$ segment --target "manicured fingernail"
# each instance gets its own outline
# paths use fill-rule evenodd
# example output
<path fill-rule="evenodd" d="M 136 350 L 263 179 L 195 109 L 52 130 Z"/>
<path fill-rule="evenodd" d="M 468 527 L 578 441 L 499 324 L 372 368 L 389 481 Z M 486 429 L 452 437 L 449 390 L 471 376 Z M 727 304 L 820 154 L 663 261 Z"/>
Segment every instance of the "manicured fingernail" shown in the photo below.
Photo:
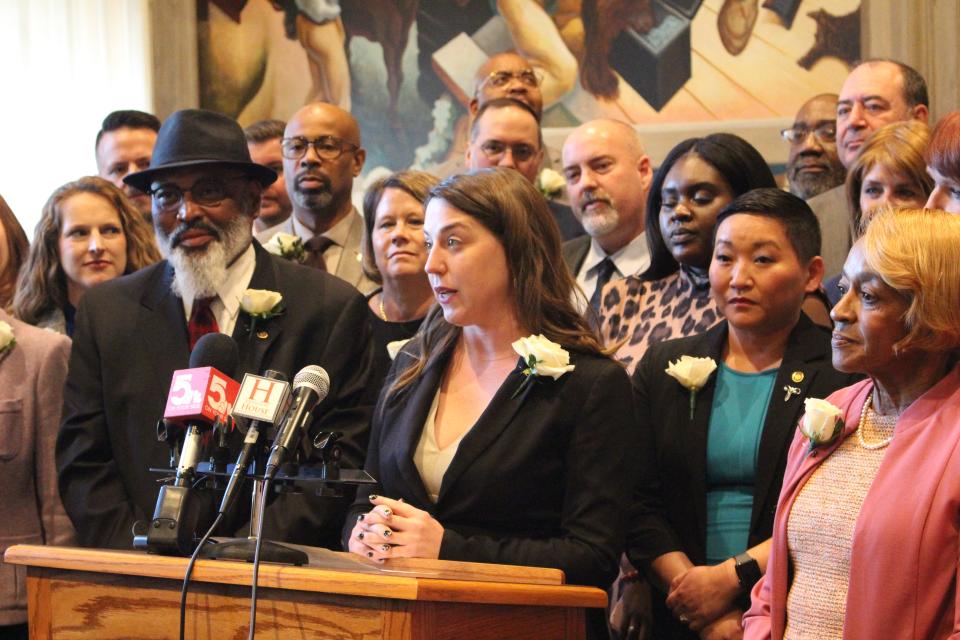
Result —
<path fill-rule="evenodd" d="M 367 556 L 370 558 L 372 558 L 374 554 L 372 553 L 374 552 L 371 551 L 367 552 Z"/>
<path fill-rule="evenodd" d="M 358 521 L 363 521 L 365 518 L 365 514 L 362 514 L 358 515 Z"/>
<path fill-rule="evenodd" d="M 386 506 L 383 510 L 383 513 L 385 517 L 389 517 L 392 515 L 392 511 L 390 508 L 386 508 Z"/>
<path fill-rule="evenodd" d="M 370 494 L 368 497 L 369 500 L 372 501 L 376 500 L 379 496 L 375 494 Z"/>
<path fill-rule="evenodd" d="M 390 551 L 390 546 L 388 545 L 381 545 L 381 549 L 383 552 L 387 552 Z"/>
<path fill-rule="evenodd" d="M 359 532 L 357 535 L 357 537 L 360 541 L 361 540 L 364 538 L 364 534 L 363 532 Z"/>
<path fill-rule="evenodd" d="M 392 531 L 388 529 L 385 529 L 382 535 L 384 536 L 382 537 L 389 537 L 392 535 Z"/>

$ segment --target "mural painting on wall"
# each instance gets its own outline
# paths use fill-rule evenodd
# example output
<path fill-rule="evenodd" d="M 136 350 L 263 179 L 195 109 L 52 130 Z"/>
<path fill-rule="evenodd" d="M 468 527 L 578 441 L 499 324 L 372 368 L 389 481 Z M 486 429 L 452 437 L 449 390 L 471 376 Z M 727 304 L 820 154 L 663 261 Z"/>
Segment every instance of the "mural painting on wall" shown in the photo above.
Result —
<path fill-rule="evenodd" d="M 740 120 L 756 121 L 792 117 L 803 102 L 817 93 L 835 92 L 860 52 L 860 0 L 198 0 L 201 105 L 236 117 L 244 126 L 262 118 L 286 118 L 308 100 L 325 100 L 350 110 L 360 122 L 368 168 L 430 168 L 461 157 L 467 128 L 467 105 L 474 92 L 475 72 L 489 56 L 515 50 L 529 60 L 542 80 L 544 127 L 568 127 L 598 117 L 610 117 L 644 125 Z"/>

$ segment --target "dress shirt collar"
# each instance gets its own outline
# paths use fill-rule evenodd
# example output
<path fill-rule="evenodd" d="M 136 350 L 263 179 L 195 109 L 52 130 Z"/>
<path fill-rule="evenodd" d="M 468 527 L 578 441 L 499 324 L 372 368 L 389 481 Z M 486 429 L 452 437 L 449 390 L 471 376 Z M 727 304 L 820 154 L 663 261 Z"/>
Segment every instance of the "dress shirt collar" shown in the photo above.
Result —
<path fill-rule="evenodd" d="M 360 215 L 354 207 L 351 207 L 350 213 L 343 218 L 326 231 L 320 234 L 330 239 L 333 243 L 339 247 L 345 247 L 354 220 L 354 216 Z M 307 227 L 299 220 L 295 214 L 291 215 L 294 233 L 305 242 L 317 235 L 313 230 Z"/>
<path fill-rule="evenodd" d="M 623 248 L 608 256 L 595 239 L 591 238 L 589 249 L 583 264 L 583 273 L 595 277 L 599 264 L 604 258 L 609 257 L 613 262 L 617 270 L 615 277 L 620 278 L 641 273 L 649 267 L 650 261 L 649 250 L 646 243 L 645 233 L 641 233 Z"/>

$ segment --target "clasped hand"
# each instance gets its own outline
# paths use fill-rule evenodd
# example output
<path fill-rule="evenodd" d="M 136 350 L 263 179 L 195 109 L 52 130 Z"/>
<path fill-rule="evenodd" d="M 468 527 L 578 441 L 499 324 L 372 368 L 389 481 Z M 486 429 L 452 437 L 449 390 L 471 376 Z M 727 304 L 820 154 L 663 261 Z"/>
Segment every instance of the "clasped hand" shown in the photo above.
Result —
<path fill-rule="evenodd" d="M 726 562 L 712 566 L 696 566 L 675 577 L 671 582 L 666 603 L 676 617 L 685 622 L 691 630 L 698 632 L 719 617 L 731 610 L 739 593 L 739 584 L 732 563 L 732 559 Z"/>
<path fill-rule="evenodd" d="M 349 551 L 380 562 L 393 557 L 412 557 L 438 559 L 444 531 L 442 525 L 427 512 L 416 508 L 402 501 L 379 496 L 371 495 L 370 500 L 374 507 L 371 511 L 360 515 L 351 533 L 349 541 Z"/>

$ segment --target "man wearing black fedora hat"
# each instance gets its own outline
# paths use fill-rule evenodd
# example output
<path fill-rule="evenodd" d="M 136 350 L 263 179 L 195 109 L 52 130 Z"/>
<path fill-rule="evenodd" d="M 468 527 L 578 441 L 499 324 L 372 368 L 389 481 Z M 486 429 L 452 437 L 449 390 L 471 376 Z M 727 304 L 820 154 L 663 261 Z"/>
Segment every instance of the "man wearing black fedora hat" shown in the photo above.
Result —
<path fill-rule="evenodd" d="M 275 181 L 275 171 L 251 162 L 242 128 L 235 121 L 208 110 L 182 110 L 169 117 L 160 130 L 149 169 L 127 176 L 124 181 L 151 195 L 156 236 L 167 260 L 90 291 L 78 309 L 57 457 L 60 488 L 64 504 L 85 546 L 131 548 L 133 522 L 151 518 L 158 493 L 157 478 L 148 469 L 168 467 L 169 448 L 157 441 L 154 426 L 163 413 L 173 371 L 188 368 L 191 348 L 198 338 L 215 330 L 233 336 L 239 346 L 240 363 L 234 377 L 275 369 L 291 377 L 306 365 L 320 364 L 330 373 L 330 393 L 314 412 L 313 430 L 342 432 L 343 466 L 362 466 L 369 415 L 377 381 L 371 381 L 371 351 L 365 301 L 356 290 L 336 277 L 271 256 L 251 237 L 263 187 Z M 267 510 L 264 531 L 273 540 L 335 546 L 348 499 L 320 499 L 306 492 L 278 496 Z M 241 303 L 247 288 L 279 292 L 282 302 L 255 323 L 248 303 Z"/>

